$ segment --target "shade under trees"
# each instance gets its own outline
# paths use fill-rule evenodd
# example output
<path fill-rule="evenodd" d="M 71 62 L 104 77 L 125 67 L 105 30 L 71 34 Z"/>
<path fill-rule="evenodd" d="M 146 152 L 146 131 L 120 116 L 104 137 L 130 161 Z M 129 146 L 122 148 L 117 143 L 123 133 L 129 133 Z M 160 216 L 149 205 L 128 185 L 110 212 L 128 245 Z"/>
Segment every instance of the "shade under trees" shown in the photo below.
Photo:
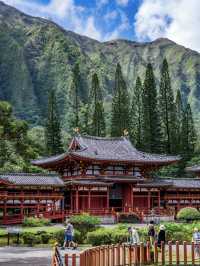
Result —
<path fill-rule="evenodd" d="M 129 130 L 130 126 L 130 122 L 129 101 L 129 96 L 126 84 L 122 74 L 122 72 L 120 64 L 117 64 L 117 66 L 115 76 L 114 94 L 112 103 L 111 122 L 111 136 L 115 137 L 120 136 L 122 136 L 125 129 Z"/>
<path fill-rule="evenodd" d="M 57 104 L 56 96 L 54 90 L 51 90 L 49 94 L 48 101 L 48 113 L 47 122 L 45 128 L 46 149 L 48 155 L 53 155 L 58 154 L 63 152 L 63 148 L 61 136 L 61 132 L 60 119 L 58 111 Z"/>

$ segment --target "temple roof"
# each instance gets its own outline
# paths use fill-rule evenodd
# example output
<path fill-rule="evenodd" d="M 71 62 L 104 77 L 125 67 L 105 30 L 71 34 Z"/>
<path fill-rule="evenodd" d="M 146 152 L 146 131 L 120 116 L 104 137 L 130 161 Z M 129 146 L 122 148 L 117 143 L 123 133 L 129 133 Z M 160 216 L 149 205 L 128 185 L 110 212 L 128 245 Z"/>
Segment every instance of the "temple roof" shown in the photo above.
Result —
<path fill-rule="evenodd" d="M 187 167 L 185 170 L 188 172 L 195 173 L 199 173 L 200 175 L 200 165 L 193 165 L 195 166 Z"/>
<path fill-rule="evenodd" d="M 171 156 L 154 154 L 146 153 L 139 151 L 133 146 L 129 139 L 125 137 L 113 138 L 108 138 L 77 135 L 79 136 L 74 137 L 71 143 L 67 152 L 60 155 L 33 161 L 32 163 L 39 166 L 50 165 L 54 164 L 59 163 L 70 158 L 74 159 L 83 160 L 89 160 L 105 162 L 110 161 L 110 162 L 129 163 L 134 163 L 138 165 L 142 164 L 157 165 L 163 166 L 171 164 L 176 162 L 180 160 L 180 156 Z"/>
<path fill-rule="evenodd" d="M 8 174 L 0 174 L 0 180 L 2 180 L 6 182 L 11 185 L 15 185 L 40 186 L 64 186 L 64 184 L 62 180 L 59 176 L 53 175 L 34 174 L 18 173 L 10 173 Z"/>
<path fill-rule="evenodd" d="M 145 181 L 141 183 L 137 184 L 137 187 L 165 187 L 182 188 L 196 188 L 200 189 L 200 179 L 198 178 L 161 178 L 156 178 L 154 179 Z"/>

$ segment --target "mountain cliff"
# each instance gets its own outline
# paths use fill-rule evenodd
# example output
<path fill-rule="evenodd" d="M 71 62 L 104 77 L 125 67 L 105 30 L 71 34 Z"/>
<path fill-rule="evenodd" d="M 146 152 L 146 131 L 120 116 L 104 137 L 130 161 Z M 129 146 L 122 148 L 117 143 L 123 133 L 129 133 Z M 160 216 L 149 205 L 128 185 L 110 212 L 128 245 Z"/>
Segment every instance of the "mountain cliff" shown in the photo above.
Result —
<path fill-rule="evenodd" d="M 82 94 L 83 100 L 87 101 L 87 96 L 91 81 L 91 76 L 94 71 L 98 73 L 102 87 L 104 92 L 105 100 L 109 102 L 112 94 L 114 75 L 117 62 L 121 64 L 124 76 L 130 91 L 133 89 L 136 77 L 139 75 L 143 78 L 146 65 L 150 61 L 153 66 L 157 80 L 157 84 L 159 85 L 160 70 L 163 58 L 166 57 L 169 63 L 171 80 L 174 92 L 180 87 L 184 102 L 188 99 L 191 104 L 193 112 L 197 116 L 200 111 L 200 54 L 177 44 L 167 39 L 158 39 L 149 43 L 141 43 L 124 40 L 115 40 L 102 43 L 92 39 L 67 31 L 50 21 L 40 18 L 32 17 L 25 14 L 12 7 L 6 5 L 0 2 L 0 99 L 9 101 L 14 107 L 15 114 L 19 117 L 27 120 L 33 124 L 41 124 L 46 116 L 48 92 L 53 87 L 56 91 L 59 103 L 59 108 L 63 122 L 67 111 L 68 93 L 70 87 L 73 67 L 76 62 L 79 62 L 84 84 Z"/>

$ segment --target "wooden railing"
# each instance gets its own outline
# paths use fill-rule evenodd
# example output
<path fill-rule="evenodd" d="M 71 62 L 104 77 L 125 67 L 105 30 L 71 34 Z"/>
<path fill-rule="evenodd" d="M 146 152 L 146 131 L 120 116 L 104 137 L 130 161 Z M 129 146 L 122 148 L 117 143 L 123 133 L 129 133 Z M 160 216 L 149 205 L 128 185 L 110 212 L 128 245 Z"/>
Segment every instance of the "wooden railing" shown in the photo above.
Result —
<path fill-rule="evenodd" d="M 65 254 L 62 263 L 66 266 L 72 265 L 73 266 L 124 266 L 147 265 L 183 265 L 187 266 L 192 265 L 200 265 L 200 258 L 195 258 L 195 249 L 200 249 L 200 244 L 198 245 L 194 244 L 194 242 L 188 243 L 185 241 L 181 243 L 177 241 L 173 244 L 170 240 L 167 244 L 162 243 L 159 248 L 157 242 L 151 247 L 149 241 L 145 244 L 140 242 L 140 245 L 118 245 L 104 246 L 94 247 L 81 252 L 78 254 Z M 55 254 L 59 253 L 58 247 L 56 246 L 57 251 L 54 251 L 52 259 L 52 266 L 59 266 L 61 265 Z"/>

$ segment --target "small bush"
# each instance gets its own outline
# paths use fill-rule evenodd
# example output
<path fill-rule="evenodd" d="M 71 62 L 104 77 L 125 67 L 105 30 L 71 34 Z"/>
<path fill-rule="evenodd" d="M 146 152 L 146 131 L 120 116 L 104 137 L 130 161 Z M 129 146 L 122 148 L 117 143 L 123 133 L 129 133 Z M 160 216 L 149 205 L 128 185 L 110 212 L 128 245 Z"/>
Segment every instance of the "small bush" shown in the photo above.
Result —
<path fill-rule="evenodd" d="M 39 218 L 29 217 L 25 217 L 22 225 L 26 227 L 35 227 L 46 226 L 50 224 L 50 220 L 49 220 L 45 218 Z"/>
<path fill-rule="evenodd" d="M 184 220 L 188 221 L 199 220 L 200 218 L 200 212 L 195 208 L 189 207 L 185 207 L 187 208 L 183 208 L 178 212 L 177 217 L 178 220 Z"/>
<path fill-rule="evenodd" d="M 32 247 L 33 246 L 37 244 L 40 244 L 41 242 L 41 237 L 38 235 L 31 233 L 25 232 L 27 233 L 23 233 L 22 238 L 23 238 L 23 242 L 24 244 Z"/>
<path fill-rule="evenodd" d="M 79 240 L 82 244 L 86 239 L 87 233 L 92 231 L 96 229 L 96 227 L 100 224 L 100 220 L 98 217 L 92 216 L 88 214 L 83 214 L 81 215 L 73 216 L 70 218 L 70 222 L 74 225 L 74 228 L 78 230 L 80 233 L 79 238 Z"/>
<path fill-rule="evenodd" d="M 122 223 L 138 223 L 139 221 L 139 217 L 134 213 L 127 214 L 123 213 L 122 213 L 118 215 L 118 221 Z"/>
<path fill-rule="evenodd" d="M 112 236 L 113 230 L 106 228 L 100 228 L 92 232 L 88 232 L 87 235 L 87 241 L 88 243 L 93 245 L 94 246 L 105 245 L 112 244 Z"/>

